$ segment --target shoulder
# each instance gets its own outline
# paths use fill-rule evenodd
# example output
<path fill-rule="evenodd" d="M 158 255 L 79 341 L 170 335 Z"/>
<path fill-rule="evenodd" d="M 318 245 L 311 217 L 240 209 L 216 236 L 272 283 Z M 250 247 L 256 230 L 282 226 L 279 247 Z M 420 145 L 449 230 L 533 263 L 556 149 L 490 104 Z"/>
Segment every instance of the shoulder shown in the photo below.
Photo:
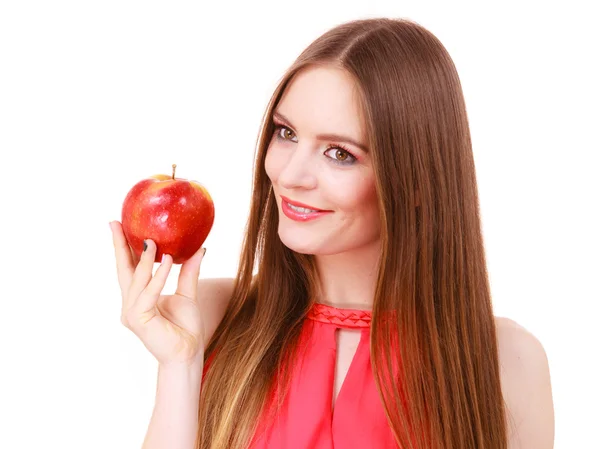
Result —
<path fill-rule="evenodd" d="M 509 449 L 531 448 L 542 449 L 553 449 L 554 433 L 554 415 L 551 385 L 548 360 L 543 345 L 532 333 L 513 320 L 503 317 L 495 317 L 502 388 L 506 409 Z"/>
<path fill-rule="evenodd" d="M 207 278 L 198 280 L 198 285 L 197 294 L 203 318 L 205 334 L 204 345 L 208 344 L 224 315 L 233 293 L 235 278 Z"/>
<path fill-rule="evenodd" d="M 212 278 L 198 279 L 198 294 L 200 299 L 208 299 L 212 300 L 219 299 L 223 299 L 222 296 L 224 292 L 232 293 L 235 279 L 233 278 L 223 277 L 225 278 Z M 204 297 L 203 295 L 208 293 L 212 293 L 217 295 L 217 297 Z"/>

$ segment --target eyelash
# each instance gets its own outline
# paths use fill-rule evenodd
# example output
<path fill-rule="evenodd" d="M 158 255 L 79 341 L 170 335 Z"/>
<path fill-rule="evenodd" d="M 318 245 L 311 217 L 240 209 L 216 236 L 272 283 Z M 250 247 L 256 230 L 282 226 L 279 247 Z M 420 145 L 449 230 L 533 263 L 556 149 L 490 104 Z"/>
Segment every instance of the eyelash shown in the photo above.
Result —
<path fill-rule="evenodd" d="M 340 161 L 335 158 L 327 157 L 334 163 L 340 165 L 351 165 L 355 163 L 358 159 L 346 148 L 340 144 L 334 144 L 336 145 L 330 144 L 325 151 L 326 152 L 332 149 L 337 149 L 341 150 L 347 154 L 352 159 L 349 161 Z M 280 132 L 283 128 L 293 132 L 290 128 L 284 125 L 280 124 L 274 123 L 275 127 L 274 133 L 278 140 L 289 141 L 289 140 L 284 138 L 280 136 Z"/>

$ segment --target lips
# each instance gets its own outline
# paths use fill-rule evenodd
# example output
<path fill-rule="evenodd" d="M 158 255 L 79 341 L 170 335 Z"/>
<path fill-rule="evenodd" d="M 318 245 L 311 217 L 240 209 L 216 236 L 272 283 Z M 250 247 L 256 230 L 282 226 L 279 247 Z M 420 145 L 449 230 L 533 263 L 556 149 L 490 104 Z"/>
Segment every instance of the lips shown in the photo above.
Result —
<path fill-rule="evenodd" d="M 301 207 L 313 210 L 320 212 L 324 212 L 327 210 L 322 210 L 310 205 L 296 201 L 294 201 L 282 195 L 281 197 L 283 201 L 284 201 L 294 206 Z"/>
<path fill-rule="evenodd" d="M 284 215 L 290 219 L 299 222 L 307 222 L 316 220 L 321 217 L 331 214 L 334 211 L 328 210 L 324 210 L 318 209 L 313 206 L 303 203 L 291 200 L 285 196 L 281 196 L 282 201 L 281 204 L 281 208 Z M 292 209 L 292 207 L 298 207 L 313 210 L 310 212 L 306 212 Z"/>

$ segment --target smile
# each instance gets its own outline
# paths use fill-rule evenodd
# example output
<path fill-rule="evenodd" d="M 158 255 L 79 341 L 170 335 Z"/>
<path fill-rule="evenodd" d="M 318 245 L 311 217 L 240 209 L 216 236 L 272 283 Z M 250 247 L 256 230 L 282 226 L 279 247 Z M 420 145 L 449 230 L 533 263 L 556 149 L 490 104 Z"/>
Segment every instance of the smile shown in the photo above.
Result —
<path fill-rule="evenodd" d="M 306 208 L 302 207 L 298 207 L 286 202 L 289 207 L 293 210 L 297 212 L 304 213 L 308 213 L 317 212 L 317 210 L 313 210 Z"/>
<path fill-rule="evenodd" d="M 324 211 L 314 210 L 306 208 L 293 205 L 283 199 L 281 203 L 283 213 L 289 218 L 296 221 L 306 222 L 307 221 L 316 219 L 328 214 L 333 211 Z"/>

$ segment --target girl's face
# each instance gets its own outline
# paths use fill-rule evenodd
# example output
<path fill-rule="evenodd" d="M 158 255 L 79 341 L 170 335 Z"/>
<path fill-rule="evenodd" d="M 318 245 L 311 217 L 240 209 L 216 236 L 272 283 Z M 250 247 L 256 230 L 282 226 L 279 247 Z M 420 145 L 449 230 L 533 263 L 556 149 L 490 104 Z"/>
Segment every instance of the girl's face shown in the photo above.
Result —
<path fill-rule="evenodd" d="M 355 97 L 353 81 L 347 73 L 335 68 L 311 68 L 298 73 L 287 88 L 273 114 L 273 120 L 276 127 L 267 151 L 265 162 L 265 170 L 272 184 L 279 211 L 279 237 L 285 245 L 294 251 L 306 254 L 327 255 L 340 253 L 379 243 L 380 223 L 372 164 L 366 143 L 366 136 L 359 117 L 359 105 Z M 283 197 L 292 202 L 300 202 L 310 209 L 317 209 L 325 212 L 317 214 L 290 211 Z"/>

